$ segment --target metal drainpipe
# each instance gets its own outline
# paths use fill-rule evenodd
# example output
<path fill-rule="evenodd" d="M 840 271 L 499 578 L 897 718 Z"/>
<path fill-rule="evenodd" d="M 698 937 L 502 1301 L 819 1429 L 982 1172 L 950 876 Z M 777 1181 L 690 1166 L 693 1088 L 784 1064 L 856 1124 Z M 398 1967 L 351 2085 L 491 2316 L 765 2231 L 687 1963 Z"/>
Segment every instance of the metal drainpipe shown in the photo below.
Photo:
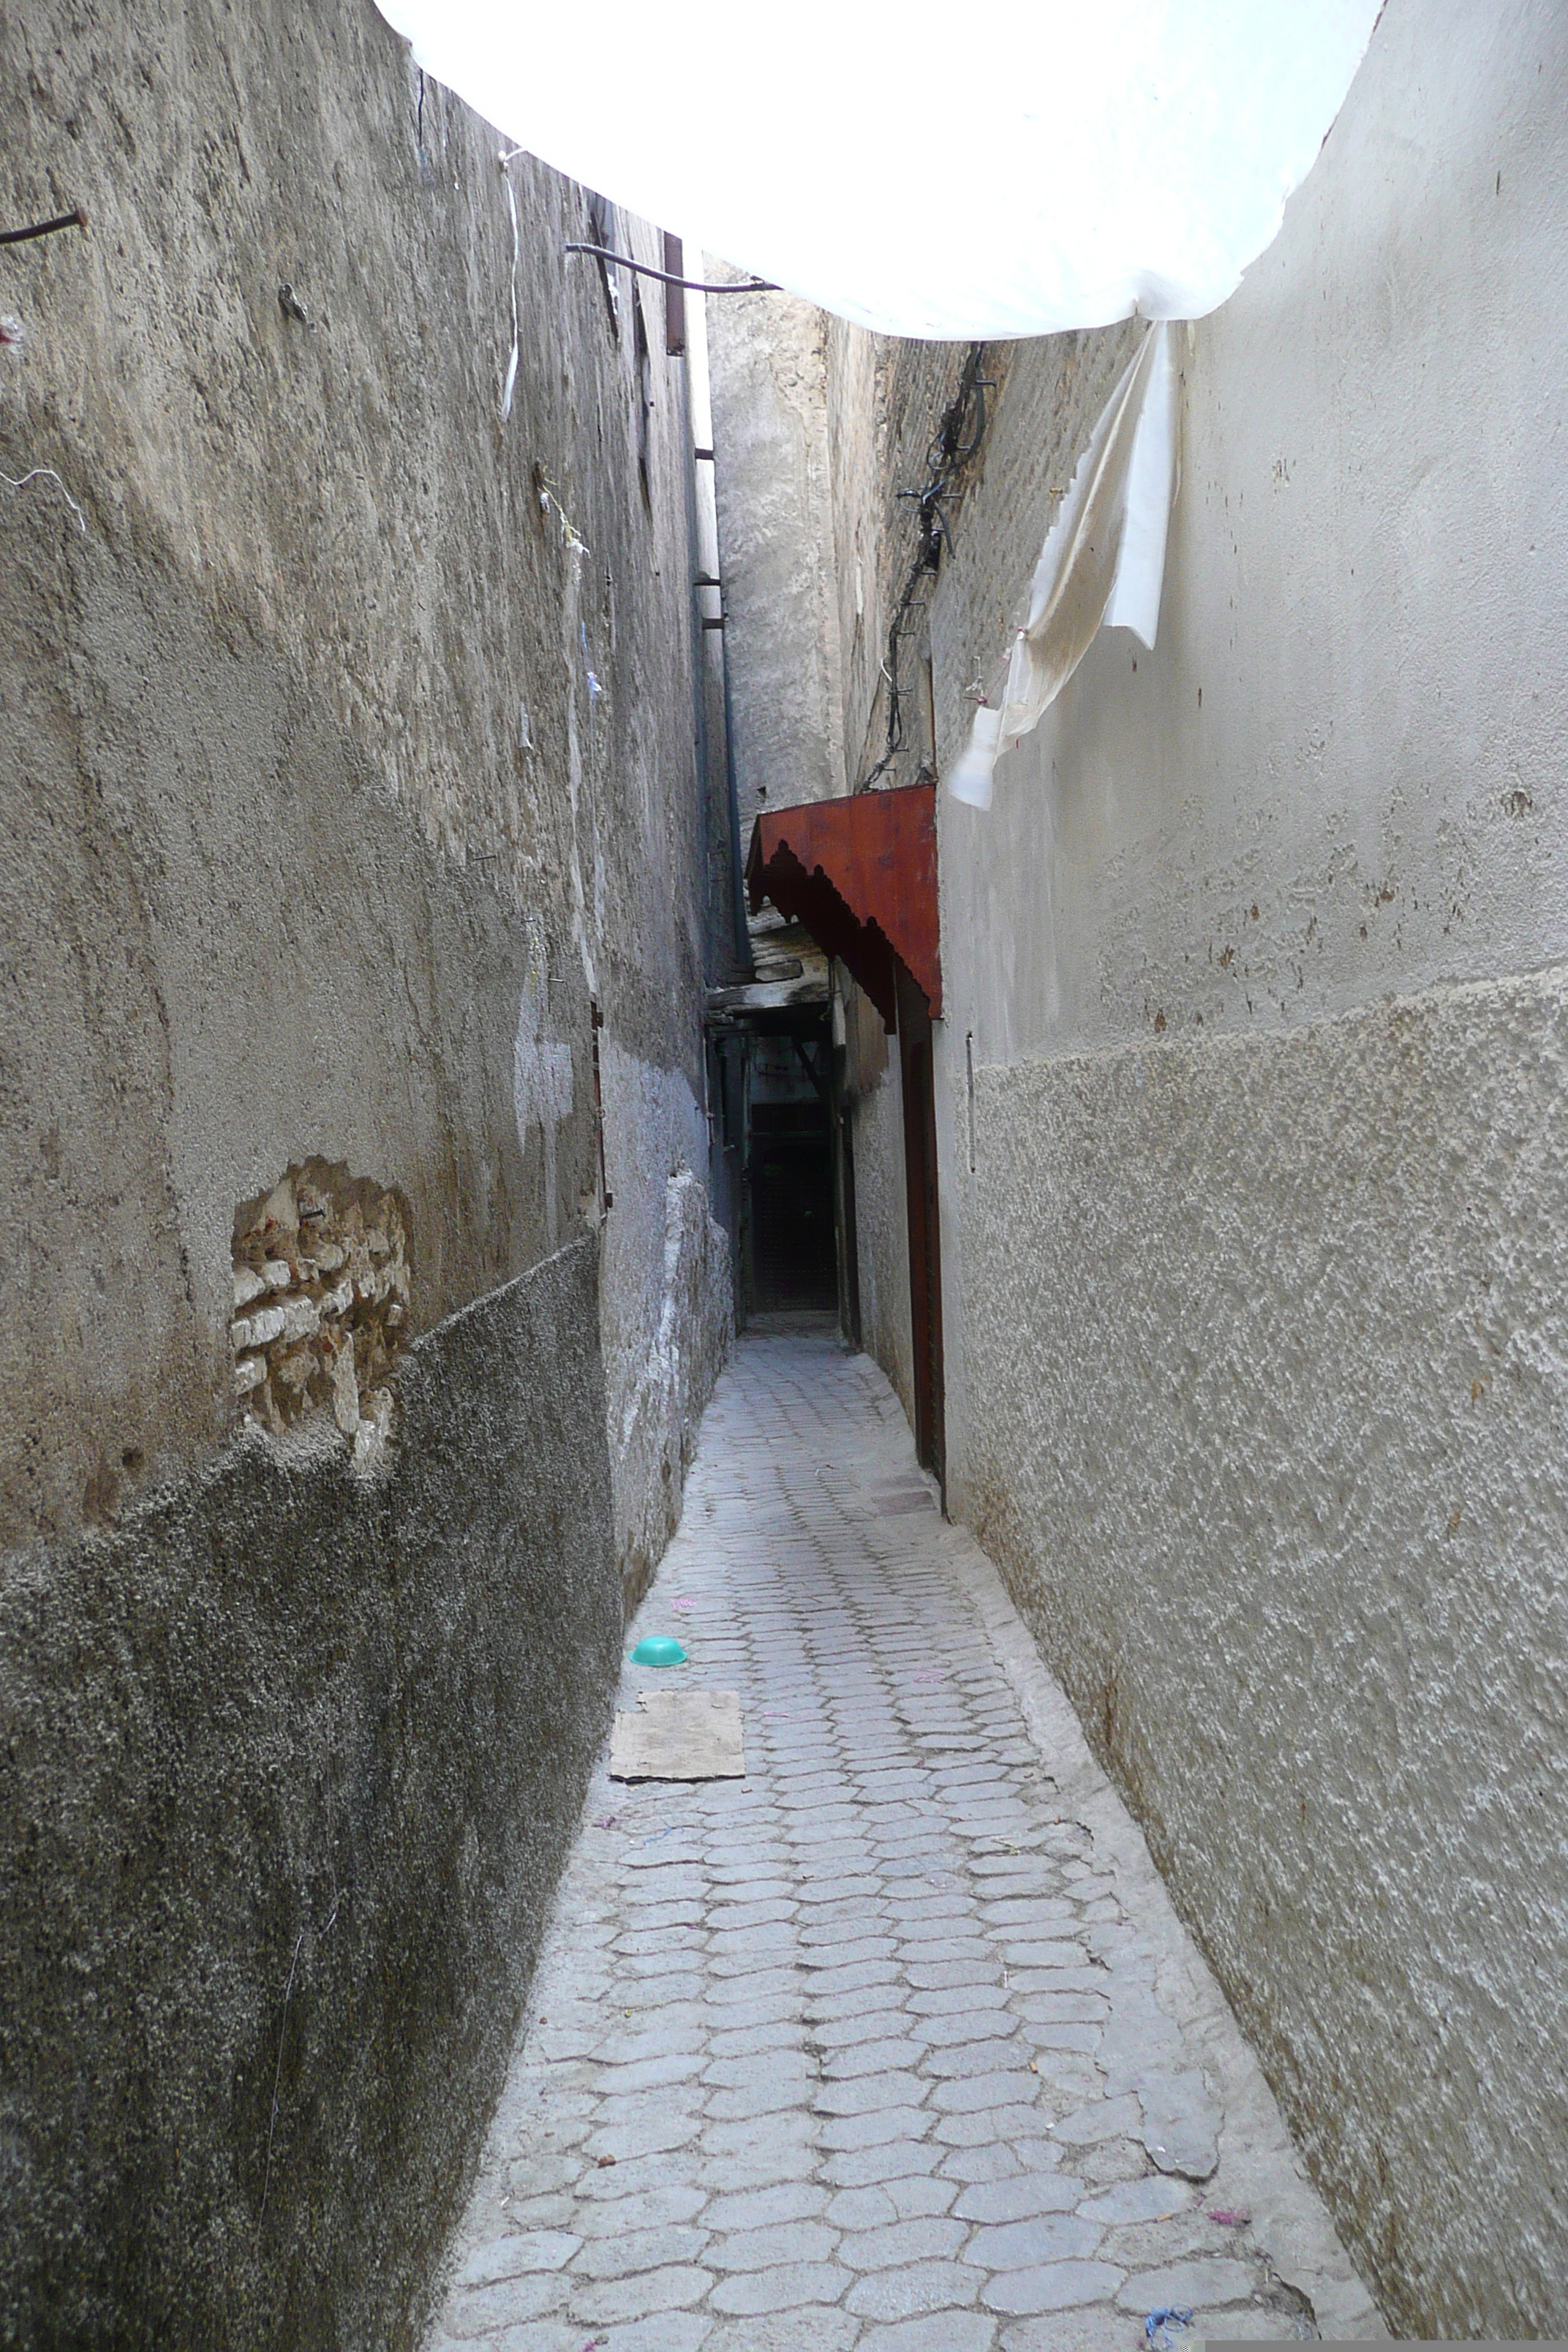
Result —
<path fill-rule="evenodd" d="M 705 299 L 697 297 L 687 313 L 687 373 L 689 416 L 695 456 L 693 469 L 693 509 L 701 508 L 701 520 L 697 522 L 698 559 L 691 567 L 694 583 L 707 572 L 710 561 L 715 586 L 721 581 L 723 571 L 718 529 L 716 478 L 708 485 L 710 509 L 697 486 L 696 464 L 714 463 L 712 412 Z M 733 743 L 732 694 L 726 638 L 722 620 L 723 591 L 719 585 L 720 612 L 718 630 L 724 735 L 725 780 L 730 838 L 730 886 L 733 965 L 744 973 L 753 969 L 749 929 L 746 917 L 738 784 Z M 694 585 L 699 642 L 704 648 L 712 631 L 705 624 L 714 616 L 703 614 L 699 592 Z M 702 541 L 710 528 L 711 558 Z"/>
<path fill-rule="evenodd" d="M 745 898 L 737 776 L 733 751 L 733 726 L 726 632 L 721 628 L 721 657 L 725 736 L 725 757 L 731 854 L 731 871 L 737 967 L 747 971 L 753 970 Z"/>
<path fill-rule="evenodd" d="M 701 597 L 696 582 L 702 566 L 699 521 L 695 454 L 689 456 L 686 488 L 686 512 L 692 629 L 692 689 L 695 742 L 703 803 L 705 863 L 708 854 L 710 749 L 706 688 L 707 634 L 702 627 Z M 705 979 L 711 982 L 723 978 L 717 962 L 718 943 L 711 926 L 710 887 L 704 887 L 707 945 Z M 683 362 L 689 443 L 693 453 L 697 445 L 694 387 L 689 359 Z"/>

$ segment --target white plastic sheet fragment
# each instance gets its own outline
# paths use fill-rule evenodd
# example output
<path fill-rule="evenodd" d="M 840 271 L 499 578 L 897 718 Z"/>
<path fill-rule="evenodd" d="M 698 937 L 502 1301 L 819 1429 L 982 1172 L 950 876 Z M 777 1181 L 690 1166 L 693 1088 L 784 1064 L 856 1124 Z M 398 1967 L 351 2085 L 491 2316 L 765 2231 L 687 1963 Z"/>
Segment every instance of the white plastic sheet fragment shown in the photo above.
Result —
<path fill-rule="evenodd" d="M 994 765 L 1010 743 L 1035 727 L 1075 671 L 1101 625 L 1127 626 L 1151 649 L 1155 643 L 1176 459 L 1175 373 L 1169 325 L 1152 327 L 1099 418 L 1045 542 L 1036 569 L 1027 619 L 1014 641 L 1000 706 L 977 709 L 969 744 L 948 777 L 952 796 L 978 808 L 991 806 Z"/>
<path fill-rule="evenodd" d="M 1097 326 L 1129 315 L 1195 319 L 1220 305 L 1278 232 L 1287 198 L 1307 174 L 1345 96 L 1378 14 L 1378 0 L 999 0 L 973 17 L 898 0 L 791 0 L 791 6 L 716 9 L 706 0 L 600 0 L 591 12 L 519 0 L 379 0 L 383 15 L 413 42 L 416 59 L 521 146 L 625 207 L 858 323 L 883 332 L 933 339 L 1000 339 Z"/>
<path fill-rule="evenodd" d="M 1150 334 L 1150 364 L 1129 466 L 1122 538 L 1111 593 L 1103 616 L 1103 625 L 1128 628 L 1152 651 L 1156 642 L 1169 520 L 1176 484 L 1176 371 L 1170 328 L 1161 325 Z"/>

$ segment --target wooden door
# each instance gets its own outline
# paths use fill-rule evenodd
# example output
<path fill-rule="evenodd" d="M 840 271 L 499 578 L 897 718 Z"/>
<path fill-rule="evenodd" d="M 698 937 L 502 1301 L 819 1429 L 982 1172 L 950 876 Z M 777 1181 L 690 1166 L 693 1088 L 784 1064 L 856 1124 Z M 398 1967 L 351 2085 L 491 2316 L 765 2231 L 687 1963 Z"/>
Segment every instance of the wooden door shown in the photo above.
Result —
<path fill-rule="evenodd" d="M 902 1089 L 917 1454 L 945 1488 L 944 1402 L 939 1202 L 931 1020 L 926 1000 L 902 971 L 899 973 L 898 1018 Z"/>

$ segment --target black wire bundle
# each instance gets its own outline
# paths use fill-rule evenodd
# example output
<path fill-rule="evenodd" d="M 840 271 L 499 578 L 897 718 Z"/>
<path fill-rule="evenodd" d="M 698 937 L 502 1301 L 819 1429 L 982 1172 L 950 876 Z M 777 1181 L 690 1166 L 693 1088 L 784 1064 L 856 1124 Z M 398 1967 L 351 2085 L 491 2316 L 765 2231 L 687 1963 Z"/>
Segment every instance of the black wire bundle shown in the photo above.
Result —
<path fill-rule="evenodd" d="M 945 509 L 964 471 L 981 446 L 986 425 L 984 394 L 992 383 L 981 375 L 984 345 L 971 344 L 956 391 L 942 416 L 927 451 L 927 481 L 921 488 L 900 490 L 899 498 L 916 505 L 918 535 L 914 555 L 889 629 L 884 673 L 889 686 L 885 754 L 857 789 L 870 790 L 907 746 L 900 675 L 900 650 L 922 582 L 939 571 L 944 548 L 952 552 L 952 537 Z"/>

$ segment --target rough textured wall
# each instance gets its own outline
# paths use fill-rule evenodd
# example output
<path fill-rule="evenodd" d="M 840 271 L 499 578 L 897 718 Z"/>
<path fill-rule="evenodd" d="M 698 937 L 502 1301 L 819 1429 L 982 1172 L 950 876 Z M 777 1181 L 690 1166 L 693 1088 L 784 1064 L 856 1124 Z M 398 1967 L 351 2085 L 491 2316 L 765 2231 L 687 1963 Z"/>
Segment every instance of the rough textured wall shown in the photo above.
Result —
<path fill-rule="evenodd" d="M 925 488 L 942 419 L 958 390 L 969 347 L 877 338 L 839 320 L 827 319 L 824 330 L 827 358 L 826 419 L 837 585 L 837 621 L 844 678 L 845 755 L 852 784 L 877 778 L 885 787 L 913 782 L 933 765 L 931 617 L 938 574 L 921 570 L 900 628 L 897 667 L 901 705 L 897 748 L 889 746 L 889 640 L 920 545 L 917 494 Z M 985 469 L 989 454 L 983 436 L 980 448 L 952 487 L 941 510 L 954 544 L 963 544 L 958 526 L 965 498 Z M 984 396 L 989 415 L 1011 374 L 1013 347 L 997 344 L 984 352 Z"/>
<path fill-rule="evenodd" d="M 702 1364 L 723 1344 L 722 1277 L 666 1279 L 668 1185 L 698 1146 L 706 858 L 691 662 L 689 452 L 681 365 L 665 355 L 662 310 L 563 250 L 587 225 L 587 200 L 424 82 L 371 7 L 39 4 L 0 25 L 3 224 L 85 204 L 92 233 L 5 249 L 0 303 L 26 332 L 0 352 L 0 782 L 9 852 L 0 873 L 0 1163 L 13 1208 L 0 1248 L 0 1607 L 15 1611 L 6 1706 L 29 1776 L 5 1791 L 20 1855 L 7 1924 L 32 1993 L 0 2042 L 11 2162 L 0 2308 L 26 2341 L 395 2341 L 479 2130 L 602 1706 L 620 1597 L 616 1528 L 662 1526 L 701 1380 L 672 1367 L 659 1395 L 666 1439 L 612 1487 L 600 1344 L 702 1308 L 679 1345 Z M 310 1165 L 401 1203 L 408 1268 L 379 1499 L 368 1499 L 333 1422 L 289 1331 L 268 1343 L 273 1384 L 299 1371 L 316 1416 L 279 1441 L 241 1432 L 234 1371 L 235 1213 Z M 323 1907 L 300 1894 L 328 1775 L 363 1830 L 353 1927 L 321 1947 L 336 2004 L 295 2081 L 292 2017 Z M 574 1306 L 529 1336 L 518 1277 L 571 1265 Z M 603 1231 L 591 1007 L 596 998 L 617 1205 Z M 331 1318 L 342 1291 L 312 1260 L 267 1315 Z M 274 2164 L 257 2169 L 256 2068 L 283 2051 Z M 487 1315 L 523 1316 L 513 1341 L 478 1351 L 454 1334 Z M 142 2261 L 114 2216 L 146 2214 L 143 2175 L 160 2200 Z M 244 1870 L 210 1906 L 193 1891 L 219 1881 L 242 1831 Z M 366 1267 L 351 1305 L 373 1363 Z M 622 217 L 615 232 L 656 259 L 655 232 Z M 91 1845 L 90 1809 L 114 1821 L 115 1850 Z M 216 2050 L 246 2075 L 231 2092 L 209 2071 Z"/>
<path fill-rule="evenodd" d="M 958 1212 L 966 1397 L 963 1503 L 1144 1823 L 1156 1856 L 1216 1963 L 1346 2232 L 1405 2333 L 1556 2336 L 1568 2325 L 1562 2145 L 1568 2124 L 1568 1892 L 1560 1828 L 1568 1801 L 1568 1589 L 1562 1560 L 1568 1412 L 1568 972 L 1424 993 L 1280 1034 L 1063 1056 L 984 1072 L 977 1092 L 977 1172 Z"/>
<path fill-rule="evenodd" d="M 276 1447 L 258 1431 L 74 1547 L 14 1555 L 0 1591 L 0 1682 L 8 1745 L 0 1814 L 0 1965 L 8 1990 L 4 2042 L 4 2212 L 0 2341 L 26 2347 L 407 2345 L 489 2095 L 493 2095 L 614 1687 L 623 1618 L 612 1577 L 595 1242 L 587 1237 L 424 1335 L 399 1376 L 400 1433 L 381 1476 L 361 1479 L 328 1423 Z"/>
<path fill-rule="evenodd" d="M 613 1047 L 608 1057 L 610 1116 L 606 1124 L 606 1171 L 616 1206 L 605 1229 L 606 1286 L 618 1304 L 604 1332 L 616 1557 L 628 1616 L 642 1597 L 679 1518 L 684 1483 L 700 1417 L 734 1339 L 734 1304 L 729 1240 L 710 1213 L 706 1188 L 692 1171 L 706 1143 L 704 1121 L 684 1082 L 629 1061 L 619 1069 Z M 653 1154 L 662 1150 L 669 1173 L 661 1188 L 646 1181 Z"/>
<path fill-rule="evenodd" d="M 5 786 L 12 853 L 0 874 L 7 1008 L 0 1075 L 10 1113 L 1 1148 L 17 1213 L 7 1232 L 0 1456 L 5 1538 L 68 1535 L 131 1499 L 138 1484 L 196 1463 L 232 1423 L 232 1234 L 235 1208 L 315 1154 L 399 1188 L 411 1203 L 412 1315 L 424 1327 L 551 1246 L 595 1179 L 591 1094 L 583 1085 L 545 1194 L 543 1133 L 514 1103 L 518 1005 L 534 979 L 528 933 L 499 894 L 432 848 L 380 788 L 351 730 L 337 725 L 237 598 L 208 604 L 140 518 L 123 549 L 78 536 L 58 510 L 13 499 L 0 512 L 11 567 L 0 607 L 6 647 Z M 540 944 L 576 1025 L 566 947 Z M 7 471 L 50 449 L 36 438 L 8 452 Z"/>
<path fill-rule="evenodd" d="M 845 788 L 826 423 L 825 322 L 818 310 L 789 296 L 714 296 L 705 304 L 711 369 L 715 467 L 734 751 L 744 847 L 759 808 L 830 796 Z"/>
<path fill-rule="evenodd" d="M 867 1352 L 884 1369 L 913 1427 L 914 1396 L 907 1213 L 904 1186 L 904 1147 L 900 1067 L 895 1046 L 881 1079 L 853 1103 L 853 1123 L 861 1339 Z"/>
<path fill-rule="evenodd" d="M 1562 467 L 1568 42 L 1559 10 L 1390 0 L 1347 106 L 1274 248 L 1183 349 L 1183 467 L 1156 652 L 1107 632 L 1037 733 L 1002 761 L 988 816 L 942 802 L 941 851 L 947 1022 L 937 1049 L 947 1298 L 950 1499 L 995 1547 L 1090 1732 L 1136 1801 L 1395 2327 L 1425 2335 L 1559 2333 L 1568 2226 L 1557 2157 L 1568 2086 L 1555 1986 L 1568 1954 L 1568 1875 L 1552 1823 L 1563 1806 L 1562 1238 L 1553 1202 L 1565 1141 L 1560 969 L 1568 947 L 1568 667 L 1554 614 L 1568 552 Z M 1059 487 L 1128 343 L 1129 330 L 1018 350 L 931 613 L 943 757 L 957 753 L 976 669 L 994 674 Z M 966 1178 L 966 1034 L 977 1065 L 978 1171 Z"/>
<path fill-rule="evenodd" d="M 651 387 L 642 483 L 634 310 L 624 282 L 614 318 L 596 269 L 561 251 L 584 218 L 584 194 L 523 158 L 500 173 L 497 136 L 408 69 L 405 50 L 368 6 L 243 16 L 150 4 L 133 12 L 29 12 L 7 21 L 6 218 L 83 200 L 94 230 L 7 253 L 0 297 L 27 330 L 20 353 L 0 352 L 0 462 L 12 478 L 56 466 L 86 528 L 47 478 L 1 492 L 6 812 L 18 846 L 5 873 L 12 1274 L 5 1375 L 8 1533 L 67 1532 L 133 1476 L 199 1454 L 226 1429 L 226 1243 L 234 1205 L 313 1152 L 405 1191 L 412 1205 L 416 1319 L 424 1325 L 559 1244 L 597 1190 L 588 995 L 625 1051 L 699 1085 L 702 827 L 694 770 L 684 387 L 650 313 Z M 516 298 L 518 373 L 503 419 Z"/>

